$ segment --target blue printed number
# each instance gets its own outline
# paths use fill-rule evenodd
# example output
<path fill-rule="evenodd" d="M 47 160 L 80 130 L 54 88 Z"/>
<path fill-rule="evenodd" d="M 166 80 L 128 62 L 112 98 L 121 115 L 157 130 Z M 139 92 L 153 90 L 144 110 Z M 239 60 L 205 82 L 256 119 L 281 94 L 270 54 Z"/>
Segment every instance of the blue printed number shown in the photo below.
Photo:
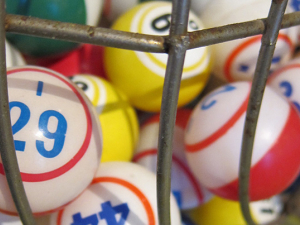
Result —
<path fill-rule="evenodd" d="M 291 3 L 292 8 L 293 7 L 295 11 L 300 11 L 300 0 L 292 0 Z"/>
<path fill-rule="evenodd" d="M 90 216 L 83 218 L 82 218 L 80 213 L 77 213 L 73 215 L 73 223 L 70 225 L 98 225 L 98 219 L 96 214 L 94 214 Z"/>
<path fill-rule="evenodd" d="M 28 106 L 21 102 L 15 101 L 9 103 L 9 108 L 11 112 L 12 108 L 16 107 L 20 109 L 20 115 L 16 122 L 12 125 L 12 131 L 13 135 L 20 131 L 28 122 L 30 118 L 30 111 L 28 107 Z M 14 141 L 15 149 L 18 151 L 24 151 L 25 147 L 25 141 L 15 140 Z"/>
<path fill-rule="evenodd" d="M 61 151 L 64 145 L 66 130 L 67 132 L 67 122 L 64 116 L 58 112 L 53 110 L 49 110 L 42 113 L 39 120 L 39 129 L 47 139 L 54 139 L 54 142 L 52 150 L 46 150 L 44 144 L 44 142 L 39 140 L 36 141 L 36 146 L 39 153 L 43 156 L 47 158 L 52 158 L 57 156 Z M 50 117 L 55 117 L 58 121 L 57 127 L 56 131 L 52 133 L 48 130 L 48 126 Z"/>
<path fill-rule="evenodd" d="M 218 91 L 214 92 L 208 96 L 206 98 L 203 102 L 201 106 L 201 108 L 202 110 L 206 110 L 212 107 L 217 101 L 213 99 L 212 98 L 217 95 L 222 93 L 231 91 L 236 89 L 237 88 L 231 85 L 227 85 L 223 87 L 224 88 Z"/>
<path fill-rule="evenodd" d="M 124 225 L 127 219 L 129 212 L 129 208 L 127 204 L 128 203 L 124 203 L 113 207 L 110 201 L 101 204 L 102 210 L 101 212 L 93 214 L 84 218 L 82 218 L 81 213 L 77 213 L 72 216 L 74 222 L 70 225 L 97 225 L 99 221 L 100 220 L 102 219 L 106 221 L 106 224 L 111 225 Z M 120 214 L 120 218 L 118 222 L 115 215 Z M 99 215 L 100 219 L 98 219 Z"/>
<path fill-rule="evenodd" d="M 293 91 L 292 88 L 292 84 L 291 86 L 290 82 L 286 81 L 283 81 L 279 84 L 280 88 L 284 88 L 285 90 L 285 92 L 283 93 L 286 97 L 290 97 L 291 96 Z"/>
<path fill-rule="evenodd" d="M 285 89 L 283 94 L 287 97 L 289 98 L 289 96 L 290 98 L 293 92 L 293 89 L 291 83 L 287 81 L 283 81 L 279 84 L 280 88 L 281 88 Z M 291 102 L 296 106 L 296 107 L 299 112 L 300 112 L 300 104 L 298 102 L 294 101 Z"/>
<path fill-rule="evenodd" d="M 52 110 L 48 110 L 43 112 L 40 116 L 38 124 L 39 129 L 46 138 L 50 139 L 54 139 L 53 149 L 47 151 L 45 148 L 44 142 L 40 140 L 36 140 L 36 147 L 39 153 L 43 156 L 47 158 L 52 158 L 57 156 L 61 152 L 64 145 L 66 132 L 67 132 L 67 122 L 64 116 L 60 113 L 56 111 Z M 20 108 L 20 113 L 19 117 L 16 122 L 12 126 L 12 131 L 13 135 L 15 134 L 25 127 L 28 122 L 29 122 L 31 113 L 29 108 L 26 104 L 17 101 L 13 101 L 9 103 L 10 112 L 14 107 Z M 57 127 L 55 133 L 48 130 L 49 121 L 52 116 L 58 120 Z M 24 151 L 26 142 L 19 140 L 14 140 L 15 149 L 18 151 Z"/>
<path fill-rule="evenodd" d="M 177 191 L 173 190 L 172 192 L 176 200 L 179 207 L 180 208 L 182 208 L 182 195 L 180 191 Z"/>
<path fill-rule="evenodd" d="M 112 207 L 110 201 L 108 201 L 106 202 L 101 204 L 102 210 L 103 211 L 99 213 L 101 219 L 105 219 L 108 225 L 124 225 L 128 216 L 129 212 L 129 208 L 127 204 L 127 203 L 122 204 Z M 116 214 L 119 214 L 120 212 L 121 216 L 118 222 L 117 222 L 116 218 Z"/>

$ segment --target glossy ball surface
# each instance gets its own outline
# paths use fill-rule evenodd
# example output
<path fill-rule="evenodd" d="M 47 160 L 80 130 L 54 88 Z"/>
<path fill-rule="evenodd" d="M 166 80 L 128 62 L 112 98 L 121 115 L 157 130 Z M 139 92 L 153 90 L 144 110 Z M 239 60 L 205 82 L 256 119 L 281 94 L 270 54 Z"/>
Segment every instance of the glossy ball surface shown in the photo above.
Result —
<path fill-rule="evenodd" d="M 106 80 L 92 75 L 88 75 L 80 74 L 82 75 L 77 75 L 71 78 L 73 82 L 79 86 L 91 101 L 94 106 L 99 116 L 102 128 L 103 140 L 103 149 L 101 161 L 103 162 L 110 161 L 130 161 L 132 158 L 134 149 L 137 143 L 139 131 L 138 119 L 135 110 L 128 102 L 124 95 Z"/>
<path fill-rule="evenodd" d="M 7 41 L 5 41 L 6 60 L 6 64 L 7 68 L 15 66 L 22 66 L 26 65 L 26 61 L 25 60 L 19 51 L 12 45 Z"/>
<path fill-rule="evenodd" d="M 300 78 L 299 74 L 300 70 L 300 58 L 294 58 L 294 59 L 290 61 L 276 70 L 272 73 L 270 75 L 268 78 L 267 84 L 273 89 L 280 94 L 285 97 L 294 104 L 298 111 L 300 111 Z"/>
<path fill-rule="evenodd" d="M 8 215 L 1 213 L 0 214 L 0 224 L 7 225 L 21 225 L 23 224 L 20 219 L 19 216 L 14 216 Z"/>
<path fill-rule="evenodd" d="M 106 74 L 113 84 L 127 95 L 130 102 L 133 106 L 141 110 L 155 112 L 160 110 L 161 104 L 162 92 L 168 55 L 161 53 L 152 53 L 126 50 L 114 48 L 105 48 L 104 59 Z M 116 20 L 112 27 L 113 29 L 153 35 L 168 35 L 170 26 L 171 3 L 167 2 L 150 2 L 140 4 L 125 13 Z M 178 107 L 183 106 L 195 98 L 202 90 L 206 84 L 210 74 L 211 60 L 209 47 L 203 47 L 189 50 L 186 55 L 179 95 Z M 197 16 L 191 12 L 189 15 L 188 31 L 197 31 L 205 27 Z"/>
<path fill-rule="evenodd" d="M 294 12 L 300 11 L 300 2 L 297 0 L 289 0 L 288 2 L 288 6 L 291 7 Z M 297 28 L 298 32 L 297 46 L 299 46 L 300 40 L 300 31 L 299 27 Z"/>
<path fill-rule="evenodd" d="M 97 173 L 91 185 L 86 189 L 82 195 L 69 205 L 57 213 L 53 214 L 50 225 L 75 224 L 73 223 L 84 224 L 96 224 L 100 225 L 113 224 L 125 224 L 132 225 L 143 224 L 147 225 L 158 224 L 156 189 L 156 181 L 155 174 L 140 165 L 128 162 L 107 162 L 101 164 Z M 181 225 L 180 211 L 173 196 L 171 195 L 170 202 L 171 209 L 170 214 L 173 225 Z"/>
<path fill-rule="evenodd" d="M 241 145 L 246 112 L 251 85 L 251 82 L 234 82 L 216 89 L 204 97 L 193 110 L 185 135 L 186 153 L 189 165 L 194 174 L 203 185 L 215 194 L 227 199 L 238 200 L 238 179 Z M 251 164 L 250 181 L 250 200 L 254 201 L 268 198 L 281 192 L 290 185 L 299 173 L 300 154 L 298 150 L 300 129 L 300 118 L 295 108 L 287 101 L 270 88 L 266 87 L 258 121 L 255 138 Z"/>
<path fill-rule="evenodd" d="M 26 1 L 18 0 L 6 0 L 6 9 L 7 13 L 20 15 L 29 16 L 63 22 L 67 22 L 79 24 L 84 24 L 93 26 L 97 25 L 101 14 L 103 1 L 101 0 L 60 0 L 24 0 Z M 8 32 L 7 36 L 8 40 L 12 42 L 23 54 L 38 57 L 42 57 L 51 55 L 55 55 L 67 52 L 77 47 L 78 43 L 60 41 L 56 40 L 33 37 L 25 35 L 9 34 Z"/>
<path fill-rule="evenodd" d="M 213 45 L 213 55 L 215 63 L 213 66 L 213 74 L 224 80 L 229 82 L 238 81 L 251 81 L 254 75 L 261 43 L 261 35 L 254 36 L 230 41 Z M 237 1 L 233 0 L 216 0 L 208 4 L 206 10 L 201 14 L 201 18 L 208 28 L 213 27 L 222 26 L 230 24 L 249 21 L 267 17 L 270 7 L 270 2 L 267 0 L 256 1 L 258 0 Z M 275 50 L 271 64 L 271 70 L 273 70 L 284 64 L 292 58 L 297 40 L 297 28 L 293 27 L 280 30 Z M 291 8 L 287 6 L 286 13 L 292 12 Z M 233 7 L 226 7 L 229 5 Z"/>
<path fill-rule="evenodd" d="M 201 185 L 191 171 L 186 160 L 184 149 L 185 149 L 184 142 L 184 132 L 190 115 L 192 111 L 188 109 L 180 109 L 177 111 L 176 124 L 175 122 L 173 145 L 172 151 L 173 153 L 172 158 L 171 181 L 171 189 L 175 197 L 180 208 L 184 210 L 196 207 L 208 201 L 213 195 Z M 134 154 L 133 162 L 137 163 L 156 173 L 157 169 L 158 140 L 159 134 L 159 114 L 155 114 L 144 123 L 141 127 L 139 141 Z"/>
<path fill-rule="evenodd" d="M 31 64 L 48 68 L 64 75 L 65 76 L 69 77 L 73 76 L 77 74 L 91 74 L 102 77 L 105 77 L 103 62 L 103 57 L 104 47 L 95 45 L 87 44 L 82 44 L 81 46 L 59 57 L 46 57 L 40 58 L 30 57 L 26 57 L 27 61 Z"/>
<path fill-rule="evenodd" d="M 45 214 L 54 211 L 70 202 L 80 194 L 91 182 L 100 162 L 102 147 L 102 137 L 100 123 L 92 105 L 82 92 L 66 78 L 56 72 L 39 67 L 31 67 L 14 67 L 8 70 L 8 84 L 9 104 L 14 142 L 19 166 L 24 187 L 32 210 L 35 215 Z M 10 194 L 7 182 L 1 164 L 0 179 L 0 211 L 10 214 L 17 214 L 16 209 Z"/>
<path fill-rule="evenodd" d="M 104 0 L 103 11 L 103 16 L 110 21 L 114 21 L 121 15 L 135 6 L 140 3 L 152 1 L 163 1 L 161 0 L 125 0 L 127 1 L 121 0 Z M 170 0 L 163 0 L 166 1 L 172 1 Z"/>

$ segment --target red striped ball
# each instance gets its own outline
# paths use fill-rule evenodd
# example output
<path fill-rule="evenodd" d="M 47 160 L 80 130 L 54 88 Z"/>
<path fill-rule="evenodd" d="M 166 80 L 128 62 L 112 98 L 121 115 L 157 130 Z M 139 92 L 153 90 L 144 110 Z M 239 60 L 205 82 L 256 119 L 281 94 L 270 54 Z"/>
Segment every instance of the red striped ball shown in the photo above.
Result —
<path fill-rule="evenodd" d="M 238 200 L 238 175 L 242 138 L 246 112 L 251 85 L 249 82 L 236 82 L 221 87 L 215 90 L 202 99 L 194 109 L 189 121 L 188 127 L 185 134 L 186 154 L 189 165 L 194 174 L 203 185 L 215 194 L 227 199 Z M 288 102 L 268 87 L 266 87 L 258 121 L 252 157 L 250 177 L 250 200 L 254 201 L 268 198 L 281 192 L 291 184 L 298 174 L 300 167 L 300 141 L 299 137 L 300 133 L 300 120 L 299 115 L 295 108 Z"/>

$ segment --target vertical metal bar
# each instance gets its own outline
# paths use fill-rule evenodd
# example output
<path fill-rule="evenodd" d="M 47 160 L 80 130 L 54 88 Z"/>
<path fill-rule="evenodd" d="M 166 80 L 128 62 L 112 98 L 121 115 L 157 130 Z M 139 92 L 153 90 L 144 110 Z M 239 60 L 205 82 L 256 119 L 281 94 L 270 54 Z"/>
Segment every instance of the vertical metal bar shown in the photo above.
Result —
<path fill-rule="evenodd" d="M 187 28 L 190 4 L 190 0 L 173 0 L 169 41 L 169 54 L 166 71 L 164 84 L 161 110 L 160 117 L 160 124 L 158 146 L 157 173 L 157 198 L 158 210 L 159 224 L 164 225 L 171 225 L 170 216 L 171 169 L 172 157 L 172 146 L 178 99 L 180 84 L 182 74 L 185 55 L 188 45 Z"/>
<path fill-rule="evenodd" d="M 239 196 L 241 209 L 246 222 L 251 225 L 255 224 L 252 218 L 249 207 L 249 181 L 251 164 L 251 160 L 254 142 L 256 126 L 264 92 L 269 71 L 280 27 L 284 13 L 287 4 L 287 0 L 273 0 L 271 6 L 268 17 L 266 21 L 266 30 L 262 37 L 260 50 L 257 63 L 249 99 L 244 129 L 240 162 L 239 177 Z"/>
<path fill-rule="evenodd" d="M 5 0 L 1 0 L 0 4 L 0 152 L 5 173 L 6 177 L 13 199 L 22 222 L 25 225 L 34 225 L 35 223 L 25 192 L 20 174 L 16 156 L 12 133 L 11 126 L 9 108 L 7 86 L 6 64 L 5 43 Z"/>

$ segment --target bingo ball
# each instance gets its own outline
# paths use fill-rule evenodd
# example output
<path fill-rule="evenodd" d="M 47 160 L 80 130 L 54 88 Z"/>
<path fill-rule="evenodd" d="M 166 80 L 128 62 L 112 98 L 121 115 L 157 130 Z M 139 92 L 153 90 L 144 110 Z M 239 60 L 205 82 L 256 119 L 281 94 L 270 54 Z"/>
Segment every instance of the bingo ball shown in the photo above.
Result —
<path fill-rule="evenodd" d="M 97 113 L 98 113 L 102 128 L 103 142 L 103 148 L 101 162 L 109 161 L 130 161 L 132 158 L 134 149 L 138 139 L 139 127 L 136 112 L 126 99 L 125 96 L 107 81 L 98 77 L 90 75 L 78 75 L 71 77 L 72 81 L 80 87 L 91 101 L 96 108 Z"/>
<path fill-rule="evenodd" d="M 9 105 L 14 143 L 21 175 L 26 194 L 33 213 L 37 216 L 51 212 L 64 206 L 78 196 L 91 182 L 99 166 L 102 148 L 102 140 L 100 123 L 92 105 L 82 92 L 66 78 L 56 72 L 40 67 L 31 67 L 13 67 L 7 71 Z M 4 173 L 1 161 L 0 180 L 0 211 L 12 215 L 17 213 Z"/>
<path fill-rule="evenodd" d="M 241 211 L 239 202 L 228 200 L 215 196 L 207 203 L 191 210 L 188 213 L 189 216 L 200 225 L 214 225 L 218 224 L 227 225 L 245 225 L 247 224 L 243 216 Z M 256 224 L 267 224 L 277 219 L 282 211 L 283 207 L 282 199 L 277 195 L 272 198 L 249 203 L 249 205 L 251 214 L 253 219 Z"/>
<path fill-rule="evenodd" d="M 177 114 L 173 142 L 172 168 L 171 171 L 171 189 L 176 199 L 180 209 L 188 209 L 196 207 L 210 199 L 212 195 L 204 188 L 200 184 L 190 170 L 187 163 L 184 150 L 184 131 L 191 112 L 189 109 L 178 109 Z M 156 171 L 159 129 L 159 113 L 150 118 L 142 125 L 138 144 L 134 154 L 133 161 L 147 168 L 155 173 Z"/>
<path fill-rule="evenodd" d="M 294 58 L 294 59 L 290 61 L 276 70 L 271 74 L 270 75 L 268 79 L 267 84 L 277 92 L 281 94 L 291 101 L 300 112 L 300 78 L 299 74 L 300 70 L 300 58 Z"/>
<path fill-rule="evenodd" d="M 300 11 L 300 1 L 298 0 L 288 0 L 288 4 L 290 8 L 291 7 L 294 12 Z M 299 27 L 297 27 L 298 33 L 297 45 L 299 46 L 300 40 L 300 31 Z"/>
<path fill-rule="evenodd" d="M 230 14 L 231 13 L 237 9 L 242 5 L 245 7 L 246 6 L 253 3 L 254 2 L 261 1 L 259 0 L 246 0 L 242 1 L 230 0 L 191 0 L 191 9 L 201 18 L 203 14 L 207 14 L 206 10 L 207 11 L 214 9 L 219 13 L 214 15 L 216 16 L 211 18 L 211 21 L 213 21 L 220 18 L 220 17 L 224 17 L 225 12 L 226 14 Z"/>
<path fill-rule="evenodd" d="M 62 0 L 33 0 L 29 1 L 17 0 L 6 0 L 6 13 L 35 17 L 43 19 L 87 25 L 93 26 L 97 26 L 102 10 L 103 0 Z M 51 55 L 55 55 L 67 52 L 77 47 L 79 43 L 68 42 L 50 39 L 34 37 L 24 35 L 12 34 L 8 33 L 6 36 L 23 54 L 36 57 L 42 57 Z"/>
<path fill-rule="evenodd" d="M 138 225 L 136 224 L 151 225 L 158 224 L 156 188 L 156 175 L 140 165 L 128 162 L 106 162 L 101 164 L 97 173 L 90 186 L 74 201 L 63 209 L 51 216 L 51 225 L 76 224 L 96 224 L 100 225 L 115 224 Z M 173 196 L 171 194 L 170 203 L 170 214 L 172 225 L 181 225 L 180 211 Z"/>
<path fill-rule="evenodd" d="M 206 7 L 209 3 L 213 1 L 214 0 L 200 0 L 202 1 L 196 0 L 191 0 L 191 8 L 193 11 L 195 13 L 201 17 L 201 15 L 202 11 L 206 9 Z"/>
<path fill-rule="evenodd" d="M 104 47 L 95 45 L 87 44 L 82 44 L 81 46 L 72 51 L 67 53 L 60 57 L 45 57 L 41 58 L 27 57 L 26 59 L 34 65 L 45 67 L 58 72 L 68 77 L 73 76 L 77 74 L 91 74 L 96 75 L 101 77 L 105 77 L 104 67 L 102 62 L 103 58 Z"/>
<path fill-rule="evenodd" d="M 293 8 L 294 11 L 300 11 L 300 4 L 299 0 L 288 0 L 288 5 Z"/>
<path fill-rule="evenodd" d="M 166 66 L 168 55 L 159 53 L 151 53 L 113 48 L 106 48 L 104 55 L 104 63 L 107 76 L 116 87 L 123 91 L 128 97 L 131 104 L 138 109 L 145 111 L 156 112 L 160 110 L 162 93 Z M 125 13 L 116 20 L 111 29 L 121 30 L 130 32 L 157 35 L 169 35 L 171 9 L 172 4 L 168 2 L 146 2 L 138 5 Z M 206 84 L 210 73 L 211 55 L 209 47 L 203 47 L 187 51 L 185 59 L 179 95 L 178 106 L 183 106 L 195 98 L 202 90 Z M 194 31 L 205 28 L 200 19 L 192 13 L 189 14 L 188 31 Z"/>
<path fill-rule="evenodd" d="M 0 224 L 3 225 L 21 225 L 23 224 L 18 216 L 14 216 L 8 215 L 1 213 L 0 214 Z"/>
<path fill-rule="evenodd" d="M 143 2 L 152 1 L 156 1 L 154 0 L 125 0 L 127 1 L 121 0 L 104 0 L 103 11 L 103 16 L 110 21 L 114 21 L 115 20 L 121 15 L 125 12 L 129 10 L 138 4 Z M 155 0 L 158 1 L 163 1 L 161 0 Z M 164 0 L 167 1 L 172 1 L 170 0 Z"/>
<path fill-rule="evenodd" d="M 210 0 L 199 1 L 200 3 L 197 1 L 193 3 L 193 0 L 192 1 L 192 8 L 200 17 L 204 17 L 204 19 L 210 15 L 208 14 L 214 11 L 218 12 L 213 18 L 212 15 L 209 21 L 207 21 L 207 22 L 209 26 L 214 23 L 224 19 L 225 18 L 233 12 L 237 10 L 242 7 L 242 8 L 247 7 L 250 5 L 255 4 L 261 0 L 246 0 L 242 1 L 230 0 Z M 244 18 L 240 18 L 241 21 Z M 200 5 L 197 7 L 196 5 Z M 200 8 L 199 6 L 203 7 Z"/>
<path fill-rule="evenodd" d="M 189 165 L 192 171 L 201 183 L 213 193 L 221 197 L 233 200 L 238 200 L 238 179 L 240 155 L 245 118 L 251 86 L 251 82 L 241 81 L 222 86 L 204 97 L 195 107 L 189 121 L 185 134 L 186 154 Z M 267 86 L 265 90 L 257 125 L 251 164 L 249 192 L 250 201 L 254 201 L 268 198 L 285 190 L 293 181 L 299 173 L 300 165 L 299 139 L 300 131 L 300 118 L 296 109 L 287 101 L 281 96 Z"/>
<path fill-rule="evenodd" d="M 17 66 L 21 66 L 26 65 L 26 63 L 23 57 L 19 51 L 7 41 L 5 41 L 6 60 L 6 66 L 8 67 Z"/>
<path fill-rule="evenodd" d="M 213 74 L 224 80 L 229 82 L 238 81 L 249 81 L 253 78 L 261 45 L 261 35 L 254 36 L 230 41 L 213 45 L 213 55 L 215 63 L 213 66 Z M 254 1 L 250 4 L 251 0 L 244 1 L 226 0 L 218 0 L 208 5 L 206 9 L 201 15 L 201 19 L 207 27 L 214 27 L 263 18 L 267 17 L 270 7 L 270 0 Z M 276 46 L 271 65 L 271 70 L 273 70 L 284 64 L 292 58 L 297 40 L 297 28 L 293 27 L 280 30 Z M 217 5 L 220 3 L 227 6 L 227 10 Z M 236 5 L 233 10 L 229 10 L 228 5 Z M 287 7 L 286 13 L 292 12 L 291 8 Z"/>

